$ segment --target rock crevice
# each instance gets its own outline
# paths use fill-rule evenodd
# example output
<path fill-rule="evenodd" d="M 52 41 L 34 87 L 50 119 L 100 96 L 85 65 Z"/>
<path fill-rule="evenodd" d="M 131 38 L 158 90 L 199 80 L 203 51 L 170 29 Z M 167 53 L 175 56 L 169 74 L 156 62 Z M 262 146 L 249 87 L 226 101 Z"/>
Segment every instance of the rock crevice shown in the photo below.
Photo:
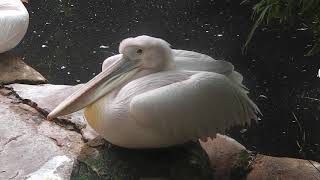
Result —
<path fill-rule="evenodd" d="M 10 98 L 16 98 L 17 103 L 21 103 L 31 107 L 32 108 L 34 108 L 44 119 L 44 121 L 49 113 L 48 110 L 39 107 L 37 103 L 29 99 L 25 99 L 20 96 L 17 92 L 15 92 L 14 88 L 10 87 L 11 86 L 0 85 L 0 89 L 6 89 L 4 90 L 8 93 L 4 94 Z M 83 133 L 82 128 L 83 130 L 86 126 L 85 124 L 75 123 L 66 119 L 60 118 L 56 118 L 52 120 L 50 120 L 54 123 L 55 123 L 63 128 L 68 129 L 66 130 L 74 131 L 82 135 L 83 135 Z M 88 140 L 84 138 L 85 143 Z"/>

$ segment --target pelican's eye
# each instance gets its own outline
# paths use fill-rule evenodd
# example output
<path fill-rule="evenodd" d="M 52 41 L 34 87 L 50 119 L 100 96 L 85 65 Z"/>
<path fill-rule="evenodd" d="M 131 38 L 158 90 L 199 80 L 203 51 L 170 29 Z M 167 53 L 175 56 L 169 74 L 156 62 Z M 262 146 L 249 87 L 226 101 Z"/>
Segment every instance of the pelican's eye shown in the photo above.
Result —
<path fill-rule="evenodd" d="M 139 49 L 135 52 L 140 55 L 143 53 L 143 50 L 141 49 Z"/>

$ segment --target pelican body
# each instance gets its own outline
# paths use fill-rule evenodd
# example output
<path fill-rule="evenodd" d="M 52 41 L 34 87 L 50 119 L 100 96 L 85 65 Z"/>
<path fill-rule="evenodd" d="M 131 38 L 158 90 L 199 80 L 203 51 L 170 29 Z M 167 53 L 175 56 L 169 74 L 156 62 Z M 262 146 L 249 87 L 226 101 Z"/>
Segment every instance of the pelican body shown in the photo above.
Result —
<path fill-rule="evenodd" d="M 7 51 L 17 46 L 24 36 L 27 30 L 29 22 L 29 16 L 28 12 L 22 2 L 29 2 L 26 0 L 0 0 L 0 53 L 6 52 Z"/>
<path fill-rule="evenodd" d="M 169 44 L 164 40 L 144 35 L 123 40 L 120 44 L 119 49 L 120 54 L 110 57 L 103 62 L 102 72 L 91 80 L 60 104 L 48 115 L 48 119 L 54 118 L 74 112 L 84 108 L 84 115 L 90 126 L 107 140 L 116 145 L 128 148 L 153 148 L 166 147 L 200 139 L 205 140 L 209 137 L 215 137 L 216 133 L 222 132 L 229 127 L 250 123 L 250 119 L 256 119 L 260 109 L 248 98 L 246 89 L 242 84 L 242 76 L 234 70 L 233 64 L 223 61 L 217 61 L 206 55 L 190 51 L 171 49 Z"/>

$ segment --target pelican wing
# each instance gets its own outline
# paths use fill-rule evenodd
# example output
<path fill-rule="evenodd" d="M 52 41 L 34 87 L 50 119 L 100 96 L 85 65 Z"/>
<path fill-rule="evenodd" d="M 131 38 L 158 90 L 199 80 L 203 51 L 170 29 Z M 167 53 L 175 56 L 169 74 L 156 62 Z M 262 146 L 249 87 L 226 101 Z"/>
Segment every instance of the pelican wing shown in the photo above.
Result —
<path fill-rule="evenodd" d="M 225 75 L 233 81 L 240 84 L 242 83 L 243 79 L 242 75 L 234 70 L 234 66 L 229 62 L 221 60 L 216 60 L 211 57 L 207 55 L 191 51 L 182 50 L 178 50 L 174 49 L 173 52 L 176 68 L 180 70 L 202 71 L 214 72 L 217 73 Z"/>
<path fill-rule="evenodd" d="M 259 111 L 257 107 L 249 98 L 239 85 L 233 83 L 230 79 L 223 75 L 217 73 L 207 72 L 199 72 L 181 81 L 146 92 L 134 97 L 130 104 L 130 115 L 142 126 L 150 128 L 154 131 L 179 141 L 210 137 L 214 137 L 216 133 L 225 131 L 225 129 L 238 124 L 250 123 L 250 119 L 257 119 L 256 115 Z"/>

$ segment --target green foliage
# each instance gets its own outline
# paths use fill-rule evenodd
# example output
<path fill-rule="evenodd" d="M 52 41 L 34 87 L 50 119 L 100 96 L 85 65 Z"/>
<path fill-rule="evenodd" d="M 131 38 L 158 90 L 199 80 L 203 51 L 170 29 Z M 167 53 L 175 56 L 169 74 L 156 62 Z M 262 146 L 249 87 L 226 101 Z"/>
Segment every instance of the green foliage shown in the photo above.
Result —
<path fill-rule="evenodd" d="M 258 27 L 262 24 L 268 24 L 271 22 L 276 23 L 285 27 L 290 27 L 294 25 L 299 22 L 303 24 L 305 28 L 311 30 L 314 35 L 315 42 L 311 50 L 305 55 L 311 56 L 320 53 L 320 0 L 261 0 L 257 0 L 253 8 L 253 13 L 252 17 L 255 21 L 255 22 L 249 34 L 244 46 L 244 50 L 247 47 L 252 38 L 254 33 Z M 249 3 L 249 0 L 245 0 L 241 3 Z"/>

